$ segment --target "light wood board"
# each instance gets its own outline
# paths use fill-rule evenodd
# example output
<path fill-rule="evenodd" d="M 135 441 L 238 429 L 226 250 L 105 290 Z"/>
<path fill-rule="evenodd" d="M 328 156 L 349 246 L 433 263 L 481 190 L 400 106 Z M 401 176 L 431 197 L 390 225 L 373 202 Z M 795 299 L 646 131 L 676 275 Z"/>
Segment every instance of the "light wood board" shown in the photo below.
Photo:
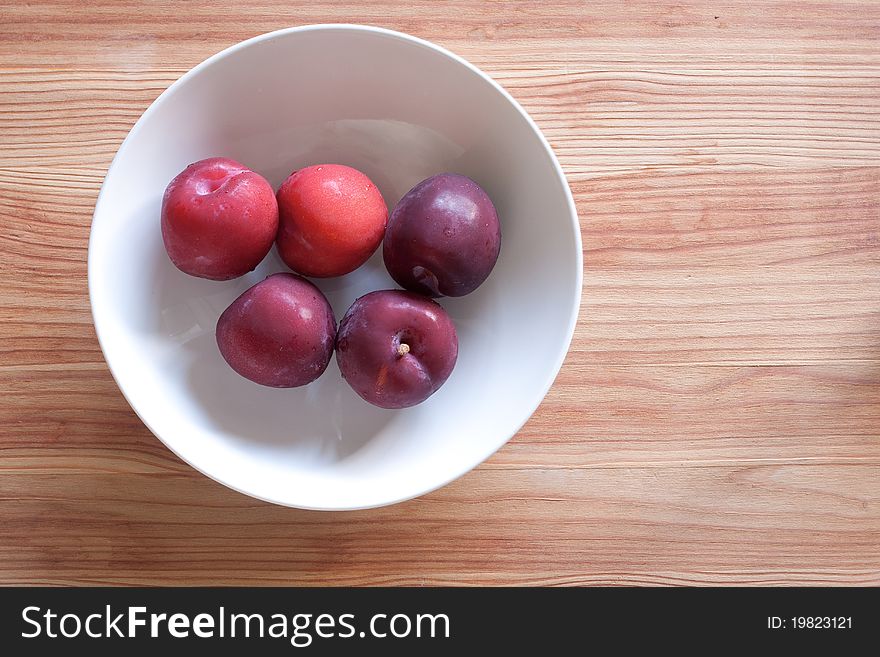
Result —
<path fill-rule="evenodd" d="M 0 584 L 880 584 L 880 2 L 377 2 L 348 4 L 307 2 L 2 2 L 0 14 Z M 581 316 L 569 357 L 544 404 L 516 437 L 481 467 L 440 491 L 396 507 L 328 515 L 270 506 L 226 489 L 181 463 L 141 424 L 119 393 L 103 361 L 90 320 L 86 274 L 88 233 L 94 203 L 111 157 L 140 114 L 175 78 L 212 53 L 247 37 L 289 25 L 353 21 L 402 30 L 444 45 L 490 73 L 529 110 L 556 150 L 578 202 L 584 243 L 585 279 Z"/>

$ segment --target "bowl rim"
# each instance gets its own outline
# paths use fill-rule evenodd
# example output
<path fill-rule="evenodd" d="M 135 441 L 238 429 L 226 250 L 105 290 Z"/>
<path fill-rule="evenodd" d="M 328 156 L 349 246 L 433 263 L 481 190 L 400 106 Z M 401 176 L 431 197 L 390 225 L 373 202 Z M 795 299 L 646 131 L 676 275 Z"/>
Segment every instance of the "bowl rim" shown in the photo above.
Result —
<path fill-rule="evenodd" d="M 551 388 L 567 356 L 578 320 L 583 290 L 583 247 L 577 208 L 565 174 L 549 143 L 536 123 L 517 101 L 494 79 L 462 57 L 443 47 L 424 39 L 405 33 L 385 28 L 359 24 L 339 23 L 323 23 L 289 27 L 261 34 L 236 43 L 210 56 L 193 67 L 169 85 L 143 112 L 121 143 L 108 168 L 96 201 L 90 228 L 87 262 L 87 272 L 90 309 L 97 339 L 109 371 L 125 400 L 145 426 L 178 458 L 195 470 L 226 487 L 247 496 L 284 507 L 320 511 L 351 511 L 379 508 L 404 502 L 438 490 L 473 470 L 498 451 L 514 437 L 534 414 Z M 565 340 L 560 345 L 556 359 L 540 389 L 541 393 L 512 433 L 480 455 L 457 468 L 438 484 L 380 502 L 363 505 L 325 506 L 318 504 L 304 504 L 257 494 L 226 481 L 182 456 L 169 441 L 160 435 L 142 413 L 121 384 L 110 358 L 102 335 L 105 331 L 95 308 L 94 284 L 97 274 L 97 257 L 92 247 L 96 224 L 106 194 L 106 182 L 132 140 L 150 115 L 175 92 L 203 70 L 243 49 L 262 43 L 294 34 L 320 31 L 347 31 L 376 34 L 428 49 L 466 68 L 492 87 L 520 114 L 540 141 L 562 187 L 575 240 L 576 256 L 576 293 L 572 303 Z"/>

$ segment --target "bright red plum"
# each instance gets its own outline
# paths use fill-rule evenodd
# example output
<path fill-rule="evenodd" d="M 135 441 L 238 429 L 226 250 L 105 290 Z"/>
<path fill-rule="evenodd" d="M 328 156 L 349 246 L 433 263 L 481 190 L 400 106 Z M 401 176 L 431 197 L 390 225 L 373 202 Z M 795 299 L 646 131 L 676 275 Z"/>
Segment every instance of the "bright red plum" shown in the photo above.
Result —
<path fill-rule="evenodd" d="M 264 178 L 236 161 L 225 158 L 209 158 L 189 165 L 171 181 L 164 194 L 161 211 L 161 227 L 164 245 L 171 260 L 180 270 L 193 276 L 216 280 L 226 280 L 238 277 L 256 268 L 270 250 L 278 229 L 278 207 L 272 187 Z"/>
<path fill-rule="evenodd" d="M 324 164 L 303 168 L 291 174 L 280 187 L 277 194 L 280 218 L 277 242 L 279 255 L 290 268 L 301 274 L 314 277 L 332 277 L 347 274 L 363 264 L 376 251 L 384 236 L 388 215 L 387 207 L 379 190 L 365 174 L 351 167 L 335 164 Z"/>

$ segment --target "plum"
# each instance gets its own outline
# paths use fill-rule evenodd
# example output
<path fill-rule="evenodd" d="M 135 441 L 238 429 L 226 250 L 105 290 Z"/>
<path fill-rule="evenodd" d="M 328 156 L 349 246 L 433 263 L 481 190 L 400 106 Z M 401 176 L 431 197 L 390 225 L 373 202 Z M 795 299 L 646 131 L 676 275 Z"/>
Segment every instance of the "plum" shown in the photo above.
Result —
<path fill-rule="evenodd" d="M 485 281 L 494 267 L 500 252 L 501 234 L 497 213 L 488 195 L 476 182 L 462 175 L 445 173 L 430 177 L 416 185 L 401 199 L 391 213 L 383 246 L 383 257 L 388 272 L 397 283 L 407 289 L 434 297 L 445 296 L 457 297 L 469 294 Z"/>
<path fill-rule="evenodd" d="M 270 276 L 245 291 L 220 316 L 216 329 L 216 340 L 222 356 L 238 374 L 259 384 L 272 387 L 287 388 L 305 385 L 317 379 L 326 369 L 332 354 L 336 332 L 336 323 L 331 306 L 320 290 L 310 281 L 292 273 L 279 273 Z"/>
<path fill-rule="evenodd" d="M 278 208 L 272 187 L 263 177 L 234 160 L 223 158 L 209 158 L 191 164 L 173 179 L 165 190 L 161 210 L 161 227 L 164 245 L 171 260 L 181 271 L 194 276 L 216 280 L 225 280 L 238 277 L 254 269 L 270 250 L 278 228 Z"/>
<path fill-rule="evenodd" d="M 440 388 L 450 375 L 457 359 L 458 341 L 453 321 L 439 304 L 421 295 L 398 290 L 379 290 L 358 298 L 347 311 L 340 323 L 336 344 L 336 357 L 342 375 L 355 392 L 367 402 L 386 409 L 406 408 L 421 403 Z"/>
<path fill-rule="evenodd" d="M 277 242 L 279 255 L 290 268 L 304 275 L 316 277 L 329 277 L 347 274 L 361 265 L 375 252 L 383 238 L 387 222 L 388 210 L 381 193 L 365 174 L 353 168 L 336 164 L 324 164 L 307 167 L 291 174 L 280 187 L 277 194 L 280 218 Z"/>

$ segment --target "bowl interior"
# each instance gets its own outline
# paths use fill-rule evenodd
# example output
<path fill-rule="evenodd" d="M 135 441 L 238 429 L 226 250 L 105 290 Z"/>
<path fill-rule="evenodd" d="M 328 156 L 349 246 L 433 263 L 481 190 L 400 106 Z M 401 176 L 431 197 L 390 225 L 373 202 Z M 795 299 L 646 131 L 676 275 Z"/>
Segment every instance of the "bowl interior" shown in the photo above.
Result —
<path fill-rule="evenodd" d="M 442 50 L 400 34 L 367 28 L 328 26 L 288 30 L 253 39 L 208 60 L 178 81 L 146 112 L 123 144 L 108 174 L 95 212 L 90 245 L 89 276 L 94 318 L 107 361 L 127 399 L 152 431 L 185 461 L 228 486 L 266 500 L 305 508 L 359 508 L 391 503 L 429 491 L 462 474 L 499 448 L 529 417 L 553 381 L 569 344 L 580 296 L 580 241 L 570 194 L 553 157 L 530 121 L 508 96 L 476 70 Z M 159 207 L 166 184 L 187 164 L 216 154 L 236 159 L 266 176 L 276 188 L 291 171 L 309 164 L 339 162 L 362 170 L 378 185 L 390 209 L 418 180 L 449 170 L 472 177 L 491 195 L 501 219 L 503 239 L 500 260 L 487 282 L 466 298 L 441 300 L 459 331 L 460 353 L 456 369 L 444 387 L 419 407 L 398 411 L 379 410 L 360 400 L 341 378 L 334 360 L 319 381 L 300 389 L 278 390 L 258 386 L 238 376 L 222 361 L 213 336 L 217 317 L 240 293 L 272 272 L 287 270 L 273 251 L 255 272 L 235 281 L 216 282 L 192 278 L 176 270 L 165 254 L 159 228 Z M 356 297 L 373 290 L 395 287 L 377 253 L 364 267 L 345 277 L 315 281 L 328 297 L 338 320 Z"/>

